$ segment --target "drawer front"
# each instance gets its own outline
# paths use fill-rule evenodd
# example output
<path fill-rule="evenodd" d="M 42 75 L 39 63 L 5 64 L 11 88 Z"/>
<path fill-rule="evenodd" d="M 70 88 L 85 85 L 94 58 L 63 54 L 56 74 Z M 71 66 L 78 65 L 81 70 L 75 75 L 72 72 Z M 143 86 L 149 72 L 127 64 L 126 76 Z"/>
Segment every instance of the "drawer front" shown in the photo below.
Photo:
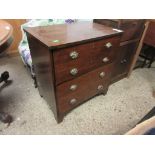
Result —
<path fill-rule="evenodd" d="M 121 40 L 122 42 L 125 41 L 136 39 L 140 38 L 141 35 L 144 29 L 144 20 L 128 20 L 128 22 L 125 22 L 121 24 L 119 29 L 123 30 L 124 31 L 124 35 L 123 33 Z"/>
<path fill-rule="evenodd" d="M 133 42 L 135 43 L 131 43 L 126 45 L 120 46 L 120 54 L 118 56 L 118 61 L 116 63 L 116 70 L 115 68 L 113 75 L 114 73 L 113 77 L 114 77 L 118 76 L 122 74 L 128 73 L 129 68 L 133 57 L 138 44 L 138 42 Z"/>
<path fill-rule="evenodd" d="M 57 86 L 56 90 L 57 102 L 58 108 L 60 113 L 64 113 L 72 109 L 84 101 L 98 94 L 102 93 L 108 86 L 109 85 L 112 72 L 113 68 L 113 64 L 110 64 L 104 67 L 101 67 L 95 70 L 81 76 L 68 82 L 66 82 Z"/>
<path fill-rule="evenodd" d="M 81 75 L 90 71 L 100 66 L 105 65 L 110 63 L 114 60 L 117 53 L 120 38 L 119 36 L 108 39 L 106 39 L 94 42 L 76 46 L 74 47 L 62 49 L 63 50 L 54 51 L 54 62 L 55 70 L 56 84 L 59 84 L 65 81 L 70 80 Z"/>

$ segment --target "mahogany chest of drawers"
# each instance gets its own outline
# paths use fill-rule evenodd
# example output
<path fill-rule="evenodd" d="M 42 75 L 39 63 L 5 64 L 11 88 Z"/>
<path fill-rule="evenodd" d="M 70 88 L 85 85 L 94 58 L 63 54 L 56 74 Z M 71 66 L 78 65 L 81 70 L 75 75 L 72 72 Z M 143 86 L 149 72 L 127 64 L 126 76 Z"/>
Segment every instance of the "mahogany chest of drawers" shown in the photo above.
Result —
<path fill-rule="evenodd" d="M 77 22 L 79 23 L 70 24 L 54 25 L 45 27 L 41 27 L 25 28 L 27 35 L 28 40 L 35 72 L 39 91 L 40 95 L 44 97 L 47 102 L 50 106 L 53 112 L 58 123 L 62 121 L 64 116 L 70 111 L 85 101 L 99 94 L 106 94 L 106 93 L 111 82 L 112 73 L 114 72 L 115 68 L 115 63 L 117 56 L 121 36 L 123 32 L 109 27 L 104 26 L 100 24 L 89 22 Z"/>

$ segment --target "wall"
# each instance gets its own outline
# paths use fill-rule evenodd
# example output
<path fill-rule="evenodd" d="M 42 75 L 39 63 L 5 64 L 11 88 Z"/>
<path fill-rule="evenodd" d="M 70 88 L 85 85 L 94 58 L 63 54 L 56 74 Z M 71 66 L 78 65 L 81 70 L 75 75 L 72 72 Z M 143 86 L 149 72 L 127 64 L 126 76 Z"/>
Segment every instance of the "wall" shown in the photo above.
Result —
<path fill-rule="evenodd" d="M 21 42 L 22 36 L 21 30 L 20 26 L 27 21 L 25 20 L 27 19 L 5 19 L 6 21 L 10 23 L 13 27 L 13 42 L 7 51 L 7 52 L 9 55 L 13 55 L 16 54 L 14 55 L 18 54 L 18 47 L 20 40 Z"/>

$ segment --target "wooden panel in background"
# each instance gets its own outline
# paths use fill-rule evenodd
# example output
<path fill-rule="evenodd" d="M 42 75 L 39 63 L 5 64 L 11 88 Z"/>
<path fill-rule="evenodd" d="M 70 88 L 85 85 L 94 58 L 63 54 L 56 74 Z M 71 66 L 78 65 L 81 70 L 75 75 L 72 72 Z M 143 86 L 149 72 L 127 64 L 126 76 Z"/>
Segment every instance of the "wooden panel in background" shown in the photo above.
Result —
<path fill-rule="evenodd" d="M 150 23 L 149 23 L 147 31 L 144 39 L 144 43 L 151 46 L 155 47 L 155 21 L 150 21 Z"/>
<path fill-rule="evenodd" d="M 145 24 L 145 27 L 141 38 L 137 49 L 133 59 L 128 73 L 128 78 L 130 76 L 133 69 L 137 61 L 139 55 L 142 48 L 145 35 L 146 34 L 149 23 L 149 22 L 148 20 Z"/>
<path fill-rule="evenodd" d="M 13 28 L 13 42 L 12 44 L 7 51 L 8 54 L 10 55 L 14 54 L 18 54 L 18 50 L 17 52 L 19 43 L 20 42 L 22 38 L 21 25 L 25 23 L 26 21 L 26 19 L 5 19 L 5 21 L 9 22 L 11 24 Z"/>

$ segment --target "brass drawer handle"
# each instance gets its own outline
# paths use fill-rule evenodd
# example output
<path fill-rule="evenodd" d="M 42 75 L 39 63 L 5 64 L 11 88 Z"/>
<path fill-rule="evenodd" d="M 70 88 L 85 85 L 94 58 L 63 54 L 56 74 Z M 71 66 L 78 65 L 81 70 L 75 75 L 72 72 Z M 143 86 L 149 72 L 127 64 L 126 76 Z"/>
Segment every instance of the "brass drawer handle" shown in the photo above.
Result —
<path fill-rule="evenodd" d="M 74 51 L 70 53 L 70 57 L 73 59 L 76 59 L 77 58 L 79 54 L 75 51 Z"/>
<path fill-rule="evenodd" d="M 105 74 L 105 72 L 101 72 L 99 76 L 102 78 L 104 78 Z"/>
<path fill-rule="evenodd" d="M 78 69 L 76 68 L 74 68 L 70 70 L 70 74 L 74 76 L 75 75 L 78 73 Z"/>
<path fill-rule="evenodd" d="M 108 57 L 104 57 L 106 58 L 102 58 L 104 59 L 102 60 L 104 63 L 109 61 L 109 58 Z"/>
<path fill-rule="evenodd" d="M 77 89 L 77 85 L 73 84 L 75 85 L 71 85 L 70 88 L 70 90 L 73 91 Z"/>
<path fill-rule="evenodd" d="M 70 100 L 70 104 L 72 105 L 76 104 L 77 100 L 77 99 L 74 98 Z"/>
<path fill-rule="evenodd" d="M 128 62 L 126 61 L 128 60 L 124 59 L 122 61 L 121 59 L 121 64 L 124 64 Z"/>
<path fill-rule="evenodd" d="M 109 42 L 108 43 L 107 42 L 105 46 L 107 47 L 105 48 L 111 48 L 112 46 L 113 45 Z"/>
<path fill-rule="evenodd" d="M 100 85 L 96 88 L 99 90 L 103 90 L 104 89 L 103 85 Z"/>

